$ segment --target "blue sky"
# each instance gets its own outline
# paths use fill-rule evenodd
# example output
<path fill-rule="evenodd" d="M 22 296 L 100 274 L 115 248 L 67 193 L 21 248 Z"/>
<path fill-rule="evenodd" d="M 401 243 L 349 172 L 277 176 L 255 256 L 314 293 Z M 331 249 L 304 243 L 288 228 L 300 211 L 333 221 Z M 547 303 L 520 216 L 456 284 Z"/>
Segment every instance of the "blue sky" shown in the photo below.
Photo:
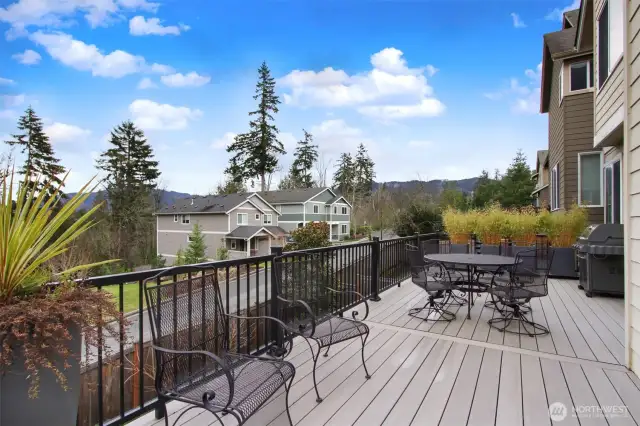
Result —
<path fill-rule="evenodd" d="M 281 159 L 282 170 L 273 176 L 275 182 L 285 173 L 303 128 L 313 134 L 330 175 L 341 152 L 354 150 L 364 142 L 376 164 L 377 180 L 454 179 L 478 175 L 482 169 L 505 169 L 520 147 L 533 165 L 536 150 L 547 146 L 547 117 L 538 113 L 542 34 L 560 29 L 560 12 L 578 4 L 577 0 L 305 0 L 180 0 L 0 0 L 0 135 L 4 139 L 15 130 L 16 119 L 30 103 L 43 119 L 57 154 L 72 173 L 67 187 L 74 191 L 95 173 L 94 160 L 106 147 L 109 129 L 129 118 L 143 128 L 160 164 L 162 182 L 168 189 L 205 194 L 221 180 L 229 157 L 224 148 L 237 133 L 246 132 L 257 70 L 263 59 L 270 66 L 283 102 L 276 121 L 288 154 Z"/>

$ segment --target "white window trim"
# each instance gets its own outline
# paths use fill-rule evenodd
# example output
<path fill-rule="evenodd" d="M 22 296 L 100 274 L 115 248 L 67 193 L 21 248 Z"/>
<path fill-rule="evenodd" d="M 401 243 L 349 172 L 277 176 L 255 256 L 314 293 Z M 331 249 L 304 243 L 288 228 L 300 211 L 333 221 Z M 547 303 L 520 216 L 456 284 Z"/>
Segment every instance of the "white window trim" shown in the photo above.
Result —
<path fill-rule="evenodd" d="M 604 210 L 604 222 L 607 223 L 606 218 L 607 218 L 606 209 L 607 208 L 605 198 L 605 193 L 607 189 L 605 182 L 605 169 L 611 169 L 613 178 L 613 167 L 614 163 L 619 162 L 620 164 L 620 201 L 617 207 L 613 202 L 613 197 L 612 200 L 612 206 L 614 210 L 611 217 L 615 216 L 613 213 L 616 211 L 620 213 L 620 223 L 623 224 L 624 222 L 624 218 L 623 209 L 624 205 L 623 182 L 624 176 L 622 156 L 621 154 L 617 154 L 603 166 L 602 178 L 603 184 L 603 189 L 602 198 Z"/>
<path fill-rule="evenodd" d="M 235 239 L 231 239 L 230 242 L 230 249 L 232 250 L 236 250 L 237 248 L 236 241 Z"/>
<path fill-rule="evenodd" d="M 608 69 L 607 76 L 602 83 L 598 81 L 598 85 L 593 84 L 595 89 L 600 90 L 605 86 L 612 75 L 614 70 L 619 64 L 624 54 L 624 35 L 623 38 L 623 48 L 620 53 L 615 59 L 611 57 L 612 23 L 611 2 L 610 0 L 604 0 L 602 3 L 595 22 L 596 24 L 594 37 L 599 37 L 599 24 L 601 17 L 606 5 L 608 8 L 608 43 L 607 47 L 608 63 Z M 622 8 L 626 7 L 626 2 L 623 0 L 613 0 L 622 3 Z M 594 55 L 598 60 L 599 64 L 599 49 Z M 622 11 L 622 22 L 624 27 L 624 8 Z M 598 65 L 598 69 L 594 70 L 594 76 L 596 75 L 595 72 L 599 69 Z"/>
<path fill-rule="evenodd" d="M 603 163 L 603 154 L 601 150 L 597 152 L 588 152 L 578 153 L 578 205 L 585 207 L 604 207 L 603 199 L 604 191 L 603 178 L 604 174 Z M 599 172 L 600 170 L 600 204 L 594 205 L 583 205 L 581 198 L 581 160 L 582 156 L 590 156 L 592 155 L 599 155 L 600 163 Z"/>
<path fill-rule="evenodd" d="M 175 214 L 173 216 L 173 221 L 174 223 L 178 223 L 180 218 L 178 217 L 181 215 Z"/>
<path fill-rule="evenodd" d="M 346 215 L 350 214 L 348 212 L 348 207 L 342 207 L 341 209 L 341 213 L 342 215 Z"/>
<path fill-rule="evenodd" d="M 586 74 L 587 80 L 587 87 L 583 89 L 579 89 L 573 90 L 571 88 L 571 80 L 569 83 L 569 93 L 581 92 L 589 90 L 593 87 L 593 83 L 591 80 L 591 60 L 585 60 L 581 61 L 575 62 L 569 65 L 569 73 L 571 77 L 571 68 L 577 65 L 581 65 L 586 63 L 587 75 Z"/>
<path fill-rule="evenodd" d="M 319 214 L 319 206 L 316 204 L 314 204 L 313 207 L 313 213 L 315 214 Z"/>
<path fill-rule="evenodd" d="M 260 213 L 256 213 L 255 216 L 255 220 L 258 220 L 259 222 L 260 218 Z"/>
<path fill-rule="evenodd" d="M 272 225 L 273 217 L 273 215 L 271 214 L 265 214 L 263 217 L 263 224 L 266 225 Z"/>
<path fill-rule="evenodd" d="M 248 213 L 237 213 L 237 225 L 239 226 L 243 226 L 248 225 Z M 246 217 L 246 220 L 243 222 L 242 223 L 240 219 L 242 217 Z"/>
<path fill-rule="evenodd" d="M 560 202 L 559 179 L 559 175 L 558 164 L 555 164 L 551 171 L 550 181 L 551 211 L 556 211 L 560 209 Z M 554 181 L 554 173 L 555 175 L 555 184 Z M 557 192 L 557 198 L 556 195 L 556 190 Z"/>
<path fill-rule="evenodd" d="M 342 224 L 340 227 L 340 233 L 344 235 L 347 234 L 348 234 L 348 229 L 346 224 Z"/>
<path fill-rule="evenodd" d="M 187 236 L 187 243 L 189 243 L 193 240 L 191 240 L 191 236 L 189 233 Z"/>
<path fill-rule="evenodd" d="M 187 215 L 181 215 L 181 221 L 182 225 L 189 225 L 190 223 L 190 214 L 185 214 Z"/>

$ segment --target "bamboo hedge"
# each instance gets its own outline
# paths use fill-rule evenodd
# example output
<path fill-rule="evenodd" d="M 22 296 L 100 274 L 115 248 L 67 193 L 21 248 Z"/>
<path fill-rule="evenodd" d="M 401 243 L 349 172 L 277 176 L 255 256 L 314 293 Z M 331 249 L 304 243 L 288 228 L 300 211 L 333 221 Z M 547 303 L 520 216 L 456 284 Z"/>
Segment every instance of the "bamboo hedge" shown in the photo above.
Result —
<path fill-rule="evenodd" d="M 485 208 L 470 210 L 465 212 L 450 208 L 443 212 L 443 222 L 444 228 L 454 244 L 463 244 L 467 242 L 471 234 L 475 234 L 477 238 L 485 244 L 498 245 L 502 239 L 508 238 L 519 243 L 530 245 L 535 244 L 536 234 L 546 234 L 552 246 L 557 247 L 571 247 L 587 225 L 588 215 L 586 209 L 575 205 L 570 210 L 551 213 L 544 209 L 537 211 L 532 207 L 517 209 L 504 209 L 497 205 L 491 205 Z"/>

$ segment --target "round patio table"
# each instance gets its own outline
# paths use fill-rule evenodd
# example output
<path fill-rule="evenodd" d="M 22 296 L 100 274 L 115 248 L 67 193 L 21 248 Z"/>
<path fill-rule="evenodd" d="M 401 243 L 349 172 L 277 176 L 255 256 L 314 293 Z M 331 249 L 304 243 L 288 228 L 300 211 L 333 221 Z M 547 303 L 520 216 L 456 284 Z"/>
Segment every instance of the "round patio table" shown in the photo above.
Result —
<path fill-rule="evenodd" d="M 474 280 L 475 275 L 478 267 L 499 267 L 511 266 L 515 264 L 517 258 L 507 256 L 480 254 L 460 254 L 451 253 L 447 254 L 429 254 L 424 256 L 425 260 L 445 264 L 463 265 L 467 267 L 468 280 L 462 286 L 458 285 L 459 290 L 467 293 L 468 297 L 468 308 L 467 319 L 471 318 L 470 314 L 472 299 L 472 293 L 480 293 L 486 291 L 486 285 Z"/>

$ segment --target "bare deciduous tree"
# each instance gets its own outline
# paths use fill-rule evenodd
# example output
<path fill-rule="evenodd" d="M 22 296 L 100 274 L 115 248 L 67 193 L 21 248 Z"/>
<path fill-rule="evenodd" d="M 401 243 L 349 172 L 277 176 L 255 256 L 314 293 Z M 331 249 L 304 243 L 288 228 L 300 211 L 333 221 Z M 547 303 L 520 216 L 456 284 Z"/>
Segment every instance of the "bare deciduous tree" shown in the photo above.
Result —
<path fill-rule="evenodd" d="M 315 164 L 316 184 L 319 187 L 323 187 L 327 186 L 327 182 L 328 170 L 331 166 L 332 161 L 331 159 L 327 159 L 323 153 L 320 153 L 317 160 Z"/>

